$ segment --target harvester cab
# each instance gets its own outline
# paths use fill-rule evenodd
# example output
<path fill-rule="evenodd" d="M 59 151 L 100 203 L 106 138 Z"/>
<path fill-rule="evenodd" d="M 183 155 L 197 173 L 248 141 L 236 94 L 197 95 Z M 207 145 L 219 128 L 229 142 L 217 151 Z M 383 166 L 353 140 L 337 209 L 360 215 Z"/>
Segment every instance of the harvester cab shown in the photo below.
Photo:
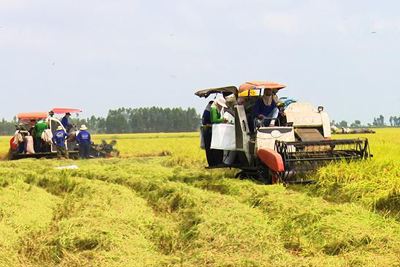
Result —
<path fill-rule="evenodd" d="M 268 183 L 282 182 L 287 183 L 303 183 L 310 182 L 305 174 L 316 169 L 320 166 L 333 161 L 368 159 L 371 156 L 367 139 L 359 139 L 331 140 L 330 118 L 322 106 L 316 108 L 308 103 L 292 101 L 285 101 L 277 104 L 280 111 L 278 117 L 267 118 L 275 122 L 270 126 L 260 125 L 253 113 L 254 104 L 263 94 L 264 89 L 272 90 L 274 94 L 287 86 L 273 82 L 253 81 L 242 84 L 239 88 L 232 86 L 199 90 L 195 94 L 200 97 L 207 97 L 212 94 L 222 93 L 227 100 L 228 107 L 234 115 L 234 123 L 221 123 L 209 125 L 203 125 L 201 130 L 202 146 L 209 153 L 213 151 L 220 151 L 221 159 L 207 168 L 219 168 L 223 167 L 236 168 L 241 170 L 236 176 L 241 177 L 249 177 L 263 180 Z M 211 141 L 208 148 L 204 133 L 207 128 L 211 128 Z"/>

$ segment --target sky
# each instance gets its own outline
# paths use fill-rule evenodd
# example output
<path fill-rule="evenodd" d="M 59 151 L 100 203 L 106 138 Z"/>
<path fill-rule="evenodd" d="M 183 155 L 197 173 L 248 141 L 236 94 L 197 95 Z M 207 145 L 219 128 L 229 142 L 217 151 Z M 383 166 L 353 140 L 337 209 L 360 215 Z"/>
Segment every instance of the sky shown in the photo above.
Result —
<path fill-rule="evenodd" d="M 195 107 L 200 113 L 208 101 L 195 96 L 194 92 L 200 89 L 230 85 L 238 86 L 243 82 L 255 80 L 275 81 L 288 85 L 278 94 L 325 107 L 332 120 L 340 120 L 370 122 L 382 113 L 387 118 L 391 115 L 400 116 L 400 30 L 400 1 L 322 0 L 160 0 L 34 0 L 0 0 L 0 118 L 10 119 L 19 112 L 46 111 L 53 107 L 78 107 L 84 111 L 81 116 L 106 116 L 109 109 L 121 107 Z"/>

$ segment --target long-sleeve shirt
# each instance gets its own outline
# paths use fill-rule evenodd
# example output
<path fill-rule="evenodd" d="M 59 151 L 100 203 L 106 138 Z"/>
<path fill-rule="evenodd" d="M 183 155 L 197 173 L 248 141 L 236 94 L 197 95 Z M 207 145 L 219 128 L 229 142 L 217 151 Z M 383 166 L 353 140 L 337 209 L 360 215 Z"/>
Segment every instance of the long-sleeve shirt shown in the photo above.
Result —
<path fill-rule="evenodd" d="M 64 130 L 56 130 L 58 131 L 54 132 L 52 140 L 55 145 L 61 147 L 65 147 L 65 140 L 66 140 L 68 136 Z"/>
<path fill-rule="evenodd" d="M 61 122 L 65 129 L 66 128 L 67 129 L 70 124 L 69 121 L 68 117 L 64 116 L 61 120 Z"/>
<path fill-rule="evenodd" d="M 253 113 L 254 117 L 259 117 L 257 116 L 262 115 L 266 117 L 277 107 L 276 103 L 277 101 L 275 96 L 272 100 L 271 105 L 265 105 L 263 99 L 261 98 L 259 98 L 256 102 L 254 106 Z"/>
<path fill-rule="evenodd" d="M 211 118 L 211 122 L 212 124 L 217 123 L 221 123 L 225 120 L 221 117 L 221 114 L 217 108 L 216 106 L 212 105 L 210 111 Z"/>
<path fill-rule="evenodd" d="M 35 131 L 35 138 L 41 138 L 42 133 L 48 128 L 48 126 L 46 122 L 42 120 L 41 120 L 37 122 L 34 127 Z"/>
<path fill-rule="evenodd" d="M 85 130 L 80 130 L 77 136 L 76 135 L 76 140 L 78 143 L 79 144 L 91 144 L 91 136 L 89 132 Z"/>
<path fill-rule="evenodd" d="M 211 109 L 212 102 L 208 104 L 205 109 L 202 116 L 202 125 L 206 125 L 211 124 L 211 113 L 210 109 Z"/>

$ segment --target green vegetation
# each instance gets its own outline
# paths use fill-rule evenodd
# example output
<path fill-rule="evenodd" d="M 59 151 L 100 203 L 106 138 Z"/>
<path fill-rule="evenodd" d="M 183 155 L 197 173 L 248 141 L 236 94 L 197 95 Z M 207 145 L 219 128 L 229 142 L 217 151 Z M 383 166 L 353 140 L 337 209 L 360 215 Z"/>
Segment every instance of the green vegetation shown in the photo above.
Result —
<path fill-rule="evenodd" d="M 265 186 L 254 181 L 233 179 L 234 170 L 212 171 L 203 169 L 205 162 L 204 153 L 198 147 L 198 133 L 98 135 L 96 139 L 117 139 L 122 158 L 79 161 L 38 160 L 0 161 L 0 266 L 400 266 L 400 140 L 396 139 L 400 133 L 398 129 L 381 129 L 374 135 L 368 135 L 374 157 L 371 161 L 346 165 L 340 163 L 325 167 L 315 174 L 318 184 L 310 186 L 285 187 L 281 185 Z M 6 153 L 9 141 L 0 137 L 0 154 Z M 80 169 L 58 170 L 54 167 L 77 164 Z"/>
<path fill-rule="evenodd" d="M 117 133 L 142 133 L 165 132 L 191 132 L 196 130 L 200 126 L 201 119 L 194 108 L 186 108 L 188 109 L 176 108 L 144 107 L 146 108 L 120 108 L 113 110 L 109 110 L 106 118 L 93 116 L 81 119 L 76 117 L 71 117 L 71 122 L 79 127 L 80 125 L 84 124 L 90 129 L 91 133 L 106 133 L 110 134 Z M 15 127 L 18 123 L 16 117 L 12 121 L 0 120 L 0 135 L 12 135 L 15 131 Z M 60 119 L 64 115 L 60 114 L 55 116 Z"/>

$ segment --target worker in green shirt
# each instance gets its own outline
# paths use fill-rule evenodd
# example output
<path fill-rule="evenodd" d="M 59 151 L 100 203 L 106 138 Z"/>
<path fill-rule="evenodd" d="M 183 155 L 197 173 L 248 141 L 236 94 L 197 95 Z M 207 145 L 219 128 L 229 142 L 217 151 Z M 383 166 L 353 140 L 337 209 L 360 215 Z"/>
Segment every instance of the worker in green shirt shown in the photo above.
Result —
<path fill-rule="evenodd" d="M 38 120 L 40 121 L 37 121 L 34 127 L 34 149 L 36 153 L 40 152 L 44 152 L 45 146 L 45 145 L 42 139 L 42 133 L 48 128 L 48 124 L 43 120 Z"/>
<path fill-rule="evenodd" d="M 221 115 L 221 112 L 222 108 L 227 108 L 226 102 L 224 98 L 217 98 L 211 106 L 210 113 L 211 118 L 211 122 L 212 124 L 217 123 L 221 123 L 226 122 L 226 118 L 225 120 Z"/>
<path fill-rule="evenodd" d="M 210 148 L 212 135 L 212 129 L 211 125 L 204 125 L 203 128 L 204 129 L 203 134 L 203 138 L 204 138 L 207 161 L 210 167 L 215 166 L 222 164 L 223 150 L 212 149 Z M 210 120 L 211 124 L 223 123 L 227 121 L 221 115 L 222 108 L 227 108 L 226 103 L 224 98 L 217 98 L 212 104 L 210 108 Z"/>

